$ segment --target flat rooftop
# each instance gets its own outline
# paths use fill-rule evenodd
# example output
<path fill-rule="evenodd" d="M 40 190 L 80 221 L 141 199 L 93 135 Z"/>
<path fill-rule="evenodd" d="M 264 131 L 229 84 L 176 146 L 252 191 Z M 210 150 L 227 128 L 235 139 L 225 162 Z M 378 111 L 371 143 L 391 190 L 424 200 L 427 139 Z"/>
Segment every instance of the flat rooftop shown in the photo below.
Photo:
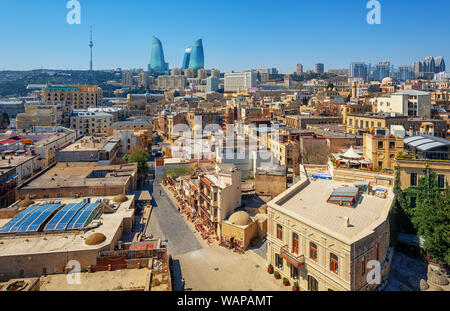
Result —
<path fill-rule="evenodd" d="M 68 146 L 61 150 L 62 152 L 75 151 L 96 151 L 101 150 L 107 145 L 109 141 L 113 139 L 113 137 L 99 137 L 87 136 L 89 137 L 84 137 L 81 139 Z"/>
<path fill-rule="evenodd" d="M 117 165 L 97 166 L 97 162 L 59 162 L 52 168 L 40 176 L 32 180 L 21 188 L 24 189 L 58 188 L 65 187 L 86 187 L 105 186 L 124 185 L 128 180 L 137 170 L 137 163 Z"/>
<path fill-rule="evenodd" d="M 100 217 L 101 222 L 101 226 L 85 231 L 78 231 L 58 233 L 49 233 L 43 232 L 25 235 L 17 234 L 0 236 L 0 256 L 12 256 L 25 255 L 68 252 L 81 251 L 104 248 L 112 243 L 114 235 L 120 227 L 124 218 L 132 217 L 134 212 L 130 207 L 134 199 L 134 195 L 128 195 L 128 200 L 120 205 L 116 212 L 112 213 L 105 213 Z M 84 243 L 85 239 L 93 232 L 105 234 L 106 240 L 98 245 L 89 246 Z M 78 203 L 82 202 L 84 198 L 59 198 L 55 199 L 48 199 L 34 200 L 36 204 L 51 201 L 59 201 L 63 204 Z M 109 199 L 112 203 L 113 196 L 105 196 L 101 197 L 91 197 L 91 202 L 95 202 L 99 199 Z"/>
<path fill-rule="evenodd" d="M 3 157 L 0 157 L 0 170 L 2 169 L 14 167 L 18 166 L 30 160 L 36 156 L 27 155 L 23 155 L 19 156 L 14 155 L 12 156 L 4 156 L 4 160 Z"/>
<path fill-rule="evenodd" d="M 387 218 L 394 195 L 392 189 L 388 189 L 388 195 L 386 199 L 364 194 L 358 203 L 355 208 L 327 203 L 328 198 L 336 188 L 345 187 L 354 187 L 354 184 L 319 179 L 310 182 L 305 178 L 269 202 L 268 205 L 277 210 L 287 214 L 314 228 L 348 244 L 351 244 L 368 235 Z M 346 227 L 346 217 L 349 217 L 350 227 Z"/>
<path fill-rule="evenodd" d="M 98 271 L 94 273 L 80 273 L 80 284 L 69 284 L 67 281 L 67 275 L 63 274 L 51 275 L 40 277 L 40 291 L 124 291 L 143 290 L 146 288 L 148 276 L 153 270 L 146 268 L 140 269 L 125 269 L 113 271 Z"/>

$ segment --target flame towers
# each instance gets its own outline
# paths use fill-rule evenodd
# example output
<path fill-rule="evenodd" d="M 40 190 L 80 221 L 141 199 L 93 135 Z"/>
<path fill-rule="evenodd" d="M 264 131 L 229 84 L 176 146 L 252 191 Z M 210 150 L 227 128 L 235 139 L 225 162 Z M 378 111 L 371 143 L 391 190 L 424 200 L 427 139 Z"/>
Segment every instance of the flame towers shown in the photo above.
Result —
<path fill-rule="evenodd" d="M 196 70 L 204 68 L 204 53 L 203 48 L 202 39 L 199 39 L 190 47 L 185 50 L 185 51 L 182 68 L 184 70 L 188 68 L 191 69 Z"/>
<path fill-rule="evenodd" d="M 168 71 L 168 65 L 165 61 L 164 58 L 164 54 L 161 42 L 158 38 L 154 37 L 153 38 L 151 54 L 151 58 L 148 70 L 153 73 L 163 73 Z"/>

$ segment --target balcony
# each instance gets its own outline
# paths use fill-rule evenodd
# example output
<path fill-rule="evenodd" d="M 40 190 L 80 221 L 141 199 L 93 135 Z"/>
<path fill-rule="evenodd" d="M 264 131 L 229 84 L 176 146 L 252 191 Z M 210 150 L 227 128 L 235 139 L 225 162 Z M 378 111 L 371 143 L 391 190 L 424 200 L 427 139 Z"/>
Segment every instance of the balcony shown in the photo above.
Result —
<path fill-rule="evenodd" d="M 292 265 L 297 268 L 298 268 L 303 265 L 304 265 L 305 260 L 304 259 L 304 255 L 301 255 L 299 256 L 290 252 L 289 253 L 289 249 L 288 245 L 284 245 L 286 246 L 281 247 L 280 256 L 283 258 Z"/>

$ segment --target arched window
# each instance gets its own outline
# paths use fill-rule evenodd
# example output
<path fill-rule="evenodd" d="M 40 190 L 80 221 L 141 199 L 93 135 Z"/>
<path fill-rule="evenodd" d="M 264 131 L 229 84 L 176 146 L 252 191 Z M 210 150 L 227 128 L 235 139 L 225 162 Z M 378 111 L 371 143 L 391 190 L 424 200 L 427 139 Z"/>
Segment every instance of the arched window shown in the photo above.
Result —
<path fill-rule="evenodd" d="M 331 253 L 330 254 L 330 271 L 334 272 L 334 273 L 338 274 L 338 258 L 335 254 Z"/>
<path fill-rule="evenodd" d="M 298 254 L 299 250 L 299 238 L 297 234 L 295 233 L 293 233 L 292 247 L 292 251 L 293 253 Z"/>
<path fill-rule="evenodd" d="M 283 239 L 283 229 L 281 225 L 279 224 L 277 224 L 277 238 L 281 240 Z"/>
<path fill-rule="evenodd" d="M 309 275 L 308 276 L 308 291 L 318 291 L 318 281 L 313 277 Z"/>
<path fill-rule="evenodd" d="M 310 243 L 310 258 L 314 260 L 315 261 L 317 261 L 317 245 L 315 243 L 311 242 Z"/>

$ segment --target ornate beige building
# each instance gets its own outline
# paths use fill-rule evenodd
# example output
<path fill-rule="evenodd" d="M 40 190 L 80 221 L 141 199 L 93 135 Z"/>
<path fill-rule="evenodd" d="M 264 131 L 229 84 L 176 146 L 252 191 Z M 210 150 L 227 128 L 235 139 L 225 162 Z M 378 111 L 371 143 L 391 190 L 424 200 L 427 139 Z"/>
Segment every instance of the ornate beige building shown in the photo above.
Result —
<path fill-rule="evenodd" d="M 268 242 L 266 260 L 284 277 L 288 278 L 291 284 L 298 282 L 300 290 L 319 291 L 348 291 L 371 290 L 378 285 L 368 283 L 375 268 L 373 264 L 379 262 L 381 269 L 381 281 L 389 272 L 392 251 L 389 247 L 389 225 L 388 216 L 393 197 L 392 188 L 381 196 L 365 194 L 352 186 L 329 180 L 310 181 L 307 177 L 303 177 L 299 182 L 268 203 Z"/>

